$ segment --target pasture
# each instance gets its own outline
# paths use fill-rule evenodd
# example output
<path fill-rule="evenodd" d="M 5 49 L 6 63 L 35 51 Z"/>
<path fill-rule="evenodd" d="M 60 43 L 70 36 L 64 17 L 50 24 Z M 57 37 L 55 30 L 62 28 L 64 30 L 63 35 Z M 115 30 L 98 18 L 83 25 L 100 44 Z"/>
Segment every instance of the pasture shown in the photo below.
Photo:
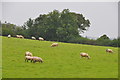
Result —
<path fill-rule="evenodd" d="M 47 41 L 40 41 L 36 40 L 24 39 L 12 38 L 2 37 L 2 77 L 5 78 L 117 78 L 118 76 L 118 48 L 114 47 L 95 46 L 90 45 L 76 44 L 68 43 L 64 43 L 58 42 L 60 46 L 56 47 L 50 47 L 51 44 L 55 42 Z M 25 62 L 24 57 L 25 59 L 25 52 L 28 51 L 32 52 L 34 56 L 38 56 L 42 58 L 44 61 L 44 63 L 37 63 Z M 85 52 L 89 54 L 91 57 L 91 59 L 89 60 L 85 58 L 80 58 L 80 54 L 81 52 Z M 114 54 L 110 54 L 105 52 L 105 51 L 108 47 L 114 51 Z"/>

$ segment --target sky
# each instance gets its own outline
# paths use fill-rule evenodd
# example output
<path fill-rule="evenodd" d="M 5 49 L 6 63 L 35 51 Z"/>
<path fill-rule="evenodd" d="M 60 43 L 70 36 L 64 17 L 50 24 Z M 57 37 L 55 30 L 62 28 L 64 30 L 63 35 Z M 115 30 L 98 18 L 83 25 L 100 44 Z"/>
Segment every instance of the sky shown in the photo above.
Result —
<path fill-rule="evenodd" d="M 109 37 L 112 38 L 117 38 L 118 36 L 118 3 L 116 2 L 2 2 L 2 19 L 3 23 L 5 21 L 18 25 L 22 25 L 30 18 L 34 19 L 38 17 L 41 14 L 46 14 L 56 9 L 57 10 L 62 11 L 64 9 L 68 9 L 72 12 L 78 13 L 83 15 L 86 19 L 89 19 L 91 23 L 90 27 L 85 33 L 81 34 L 82 36 L 86 37 L 86 36 L 90 38 L 97 38 L 105 34 Z"/>
<path fill-rule="evenodd" d="M 0 3 L 0 21 L 2 18 L 2 3 Z"/>

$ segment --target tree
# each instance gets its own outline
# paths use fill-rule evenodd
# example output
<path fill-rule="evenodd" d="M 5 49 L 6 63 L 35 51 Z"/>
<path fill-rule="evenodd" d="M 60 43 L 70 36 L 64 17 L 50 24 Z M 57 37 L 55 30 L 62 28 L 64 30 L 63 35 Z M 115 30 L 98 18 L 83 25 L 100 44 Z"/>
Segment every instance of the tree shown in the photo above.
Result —
<path fill-rule="evenodd" d="M 46 39 L 47 40 L 63 41 L 67 41 L 68 40 L 73 36 L 80 36 L 80 33 L 85 31 L 89 28 L 87 27 L 90 27 L 90 23 L 89 20 L 85 20 L 85 16 L 84 18 L 82 14 L 77 14 L 74 12 L 70 12 L 70 10 L 69 9 L 65 9 L 61 12 L 60 12 L 57 10 L 52 10 L 54 11 L 47 13 L 49 14 L 40 14 L 39 17 L 35 18 L 37 19 L 32 20 L 31 18 L 25 23 L 23 28 L 26 28 L 28 30 L 28 34 L 31 36 L 39 37 L 40 36 Z"/>
<path fill-rule="evenodd" d="M 110 40 L 108 36 L 105 34 L 103 35 L 99 38 L 96 40 L 96 44 L 99 45 L 104 46 L 102 45 L 107 46 L 111 46 L 112 40 Z"/>
<path fill-rule="evenodd" d="M 109 39 L 109 37 L 105 34 L 103 35 L 99 38 L 98 39 L 98 40 L 102 40 Z"/>

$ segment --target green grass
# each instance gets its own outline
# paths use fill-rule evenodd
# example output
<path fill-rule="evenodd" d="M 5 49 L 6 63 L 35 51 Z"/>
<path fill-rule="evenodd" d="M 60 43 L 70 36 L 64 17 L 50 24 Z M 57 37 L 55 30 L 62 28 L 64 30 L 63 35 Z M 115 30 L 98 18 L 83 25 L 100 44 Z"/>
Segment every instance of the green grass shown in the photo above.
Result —
<path fill-rule="evenodd" d="M 60 46 L 56 47 L 50 47 L 50 45 L 54 42 L 46 41 L 40 41 L 36 40 L 24 39 L 12 38 L 2 37 L 2 77 L 5 78 L 117 78 L 118 76 L 118 48 L 113 47 L 95 46 L 78 44 L 64 43 L 62 43 L 58 42 Z M 34 56 L 38 56 L 42 58 L 44 61 L 44 63 L 37 63 L 25 62 L 24 59 L 25 55 L 24 57 L 26 51 L 28 51 L 32 52 Z M 91 57 L 91 59 L 89 60 L 85 58 L 80 58 L 79 52 L 84 52 L 89 53 L 89 54 Z M 114 53 L 115 54 L 110 54 L 105 52 L 105 50 L 108 48 L 113 49 Z"/>
<path fill-rule="evenodd" d="M 2 37 L 0 37 L 0 79 L 2 79 Z"/>

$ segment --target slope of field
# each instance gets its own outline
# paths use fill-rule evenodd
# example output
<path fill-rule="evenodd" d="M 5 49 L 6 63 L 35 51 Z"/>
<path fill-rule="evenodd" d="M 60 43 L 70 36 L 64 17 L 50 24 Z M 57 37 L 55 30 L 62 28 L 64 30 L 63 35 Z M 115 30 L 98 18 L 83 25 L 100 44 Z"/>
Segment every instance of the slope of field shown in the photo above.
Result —
<path fill-rule="evenodd" d="M 46 41 L 40 41 L 36 40 L 24 39 L 12 38 L 2 37 L 2 77 L 5 78 L 117 78 L 118 76 L 118 48 L 112 47 L 95 46 L 78 44 L 62 43 L 58 42 L 60 46 L 56 47 L 50 47 L 50 45 L 54 42 Z M 44 63 L 37 63 L 25 62 L 24 60 L 26 50 L 32 52 L 34 56 L 38 56 L 44 59 Z M 80 58 L 79 52 L 84 52 L 89 53 L 89 54 L 91 57 L 91 59 L 89 60 L 85 58 Z M 115 54 L 110 54 L 105 52 L 105 50 L 108 48 L 113 49 L 114 53 Z"/>
<path fill-rule="evenodd" d="M 2 79 L 2 37 L 0 37 L 0 79 Z"/>

